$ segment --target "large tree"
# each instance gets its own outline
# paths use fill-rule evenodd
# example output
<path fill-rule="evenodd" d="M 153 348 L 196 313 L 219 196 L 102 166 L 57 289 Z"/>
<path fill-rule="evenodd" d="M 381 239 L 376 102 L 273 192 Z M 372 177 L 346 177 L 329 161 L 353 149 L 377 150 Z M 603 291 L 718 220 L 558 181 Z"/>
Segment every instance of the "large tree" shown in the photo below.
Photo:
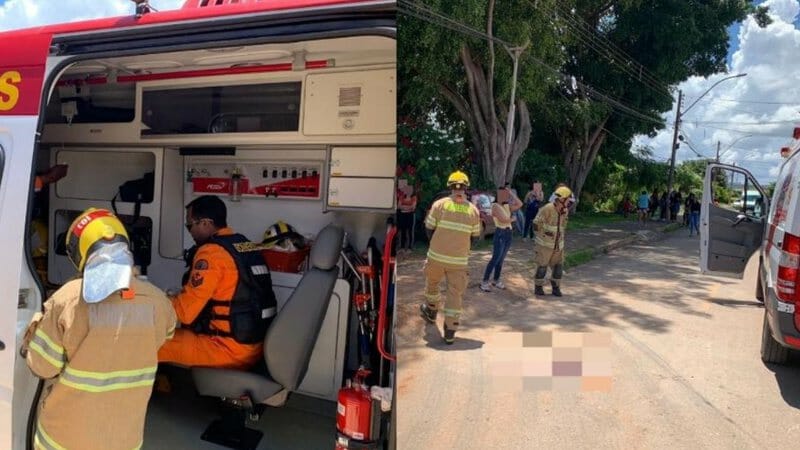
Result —
<path fill-rule="evenodd" d="M 555 33 L 529 1 L 464 0 L 457 2 L 435 1 L 426 3 L 429 7 L 489 36 L 484 38 L 460 34 L 438 24 L 434 25 L 401 15 L 399 27 L 400 93 L 400 115 L 428 116 L 435 113 L 437 120 L 452 123 L 458 121 L 468 135 L 468 141 L 477 155 L 484 177 L 497 185 L 513 179 L 520 156 L 528 148 L 531 131 L 531 120 L 528 105 L 542 100 L 547 93 L 547 85 L 554 81 L 543 68 L 531 64 L 531 57 L 557 61 L 564 57 Z M 513 67 L 512 48 L 519 48 L 519 68 L 516 86 L 514 115 L 511 139 L 507 140 L 509 124 L 509 107 L 512 90 Z M 511 45 L 494 44 L 492 36 Z"/>
<path fill-rule="evenodd" d="M 705 76 L 724 71 L 728 49 L 727 28 L 753 10 L 752 1 L 732 1 L 699 2 L 680 0 L 575 0 L 548 10 L 551 20 L 563 31 L 562 40 L 569 55 L 562 70 L 572 78 L 563 81 L 549 101 L 559 105 L 544 109 L 548 112 L 549 132 L 556 133 L 568 177 L 568 182 L 579 194 L 597 157 L 604 148 L 609 136 L 628 141 L 637 134 L 650 134 L 663 127 L 658 118 L 672 107 L 673 95 L 669 88 L 691 76 Z"/>

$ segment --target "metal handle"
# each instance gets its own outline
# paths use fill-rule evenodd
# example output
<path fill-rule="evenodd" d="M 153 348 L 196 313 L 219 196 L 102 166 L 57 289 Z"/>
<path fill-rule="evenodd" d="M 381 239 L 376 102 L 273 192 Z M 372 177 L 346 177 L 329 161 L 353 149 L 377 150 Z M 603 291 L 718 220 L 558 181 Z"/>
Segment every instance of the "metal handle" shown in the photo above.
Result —
<path fill-rule="evenodd" d="M 750 218 L 743 214 L 739 214 L 736 219 L 732 224 L 732 227 L 735 227 L 741 223 L 746 221 L 751 223 L 752 221 Z"/>

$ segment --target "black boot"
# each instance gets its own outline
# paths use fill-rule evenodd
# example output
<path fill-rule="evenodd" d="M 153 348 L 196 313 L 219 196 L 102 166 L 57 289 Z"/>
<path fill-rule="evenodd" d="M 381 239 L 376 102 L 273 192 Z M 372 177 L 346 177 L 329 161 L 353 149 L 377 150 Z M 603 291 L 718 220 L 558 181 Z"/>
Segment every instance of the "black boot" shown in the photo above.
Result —
<path fill-rule="evenodd" d="M 535 287 L 534 294 L 537 296 L 544 296 L 546 295 L 543 289 L 543 286 L 536 285 Z"/>
<path fill-rule="evenodd" d="M 552 295 L 556 296 L 557 297 L 561 297 L 562 295 L 559 285 L 554 284 L 556 283 L 551 283 L 552 287 Z"/>
<path fill-rule="evenodd" d="M 444 333 L 443 337 L 446 344 L 451 346 L 454 342 L 455 330 L 452 330 L 447 327 L 446 322 L 444 325 Z"/>
<path fill-rule="evenodd" d="M 420 307 L 421 315 L 427 322 L 435 324 L 437 316 L 437 311 L 431 309 L 425 304 L 421 304 Z"/>

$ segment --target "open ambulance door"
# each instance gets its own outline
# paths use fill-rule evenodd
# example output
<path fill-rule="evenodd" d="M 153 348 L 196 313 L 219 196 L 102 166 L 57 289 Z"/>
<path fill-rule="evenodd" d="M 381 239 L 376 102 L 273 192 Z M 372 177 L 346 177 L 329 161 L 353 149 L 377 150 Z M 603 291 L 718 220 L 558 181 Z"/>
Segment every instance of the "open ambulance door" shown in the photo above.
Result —
<path fill-rule="evenodd" d="M 28 244 L 29 240 L 26 222 L 30 194 L 33 190 L 33 158 L 35 146 L 50 37 L 36 34 L 17 33 L 0 40 L 0 52 L 3 56 L 0 66 L 0 248 L 0 314 L 0 449 L 26 449 L 26 429 L 39 381 L 29 370 L 19 351 L 23 335 L 33 315 L 42 309 L 42 285 L 29 269 L 32 265 Z"/>
<path fill-rule="evenodd" d="M 700 244 L 701 252 L 700 265 L 702 273 L 742 279 L 749 259 L 761 247 L 769 209 L 769 198 L 750 172 L 742 168 L 721 164 L 713 163 L 708 165 L 705 176 L 700 221 Z M 757 190 L 761 195 L 752 206 L 745 202 L 736 202 L 745 192 Z"/>

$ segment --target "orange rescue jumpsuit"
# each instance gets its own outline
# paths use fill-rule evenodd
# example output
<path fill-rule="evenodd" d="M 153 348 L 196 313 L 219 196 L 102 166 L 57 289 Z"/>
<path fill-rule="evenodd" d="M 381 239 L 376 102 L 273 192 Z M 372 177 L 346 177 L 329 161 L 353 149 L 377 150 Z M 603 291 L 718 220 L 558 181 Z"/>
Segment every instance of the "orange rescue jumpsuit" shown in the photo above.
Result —
<path fill-rule="evenodd" d="M 183 324 L 192 324 L 211 299 L 231 302 L 239 277 L 235 262 L 230 254 L 220 245 L 209 243 L 200 246 L 193 259 L 189 280 L 183 287 L 182 291 L 172 300 L 179 321 Z M 195 333 L 188 329 L 182 328 L 176 330 L 173 338 L 162 346 L 158 354 L 159 361 L 179 364 L 187 366 L 196 366 L 241 369 L 247 369 L 263 358 L 263 347 L 261 343 L 245 344 L 237 342 L 234 338 Z M 227 319 L 215 319 L 210 321 L 212 329 L 230 333 L 230 327 Z M 229 306 L 214 306 L 214 313 L 220 315 L 229 315 Z M 234 233 L 230 227 L 219 229 L 217 236 L 230 235 Z"/>

